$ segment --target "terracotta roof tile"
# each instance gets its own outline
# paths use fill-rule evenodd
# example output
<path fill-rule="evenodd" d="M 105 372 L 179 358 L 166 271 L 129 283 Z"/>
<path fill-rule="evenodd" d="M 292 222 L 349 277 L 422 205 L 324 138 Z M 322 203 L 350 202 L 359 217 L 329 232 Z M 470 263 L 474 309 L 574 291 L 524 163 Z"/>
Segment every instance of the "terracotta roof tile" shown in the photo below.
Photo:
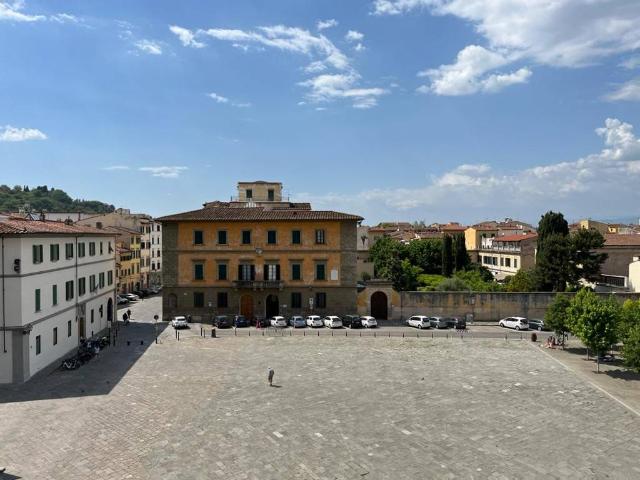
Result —
<path fill-rule="evenodd" d="M 605 234 L 605 246 L 636 246 L 640 247 L 640 234 Z"/>
<path fill-rule="evenodd" d="M 155 219 L 161 222 L 186 221 L 276 221 L 281 220 L 302 221 L 325 220 L 347 220 L 360 221 L 364 219 L 360 216 L 332 211 L 322 211 L 291 209 L 268 209 L 261 207 L 246 207 L 242 208 L 234 207 L 210 207 L 197 210 L 180 213 L 162 217 Z"/>
<path fill-rule="evenodd" d="M 113 235 L 112 233 L 96 228 L 74 224 L 67 224 L 63 222 L 53 221 L 28 220 L 22 218 L 10 218 L 0 222 L 0 234 L 15 235 L 44 234 L 79 235 L 80 234 L 105 235 Z"/>
<path fill-rule="evenodd" d="M 500 241 L 506 241 L 515 242 L 536 238 L 538 235 L 535 233 L 529 233 L 527 234 L 500 236 L 493 238 L 493 242 Z"/>

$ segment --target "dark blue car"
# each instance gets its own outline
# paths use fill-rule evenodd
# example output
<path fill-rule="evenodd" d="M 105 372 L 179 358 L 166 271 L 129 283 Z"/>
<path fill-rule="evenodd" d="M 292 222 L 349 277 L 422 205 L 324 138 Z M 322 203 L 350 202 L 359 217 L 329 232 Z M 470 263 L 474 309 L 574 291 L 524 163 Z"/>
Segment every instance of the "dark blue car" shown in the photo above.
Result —
<path fill-rule="evenodd" d="M 249 322 L 244 315 L 236 315 L 233 322 L 234 326 L 234 327 L 238 328 L 249 327 Z"/>

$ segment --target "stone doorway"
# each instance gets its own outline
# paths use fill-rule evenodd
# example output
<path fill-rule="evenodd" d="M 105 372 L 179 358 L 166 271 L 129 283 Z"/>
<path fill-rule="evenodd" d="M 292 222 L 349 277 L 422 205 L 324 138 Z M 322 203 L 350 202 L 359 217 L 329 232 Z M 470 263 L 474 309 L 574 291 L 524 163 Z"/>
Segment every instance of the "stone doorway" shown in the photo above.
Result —
<path fill-rule="evenodd" d="M 279 300 L 277 295 L 270 294 L 266 298 L 265 306 L 266 312 L 266 318 L 270 318 L 274 316 L 279 315 Z"/>
<path fill-rule="evenodd" d="M 240 303 L 240 314 L 244 316 L 248 320 L 252 320 L 254 316 L 254 307 L 253 298 L 250 294 L 246 294 L 241 296 Z"/>
<path fill-rule="evenodd" d="M 378 291 L 371 296 L 371 315 L 377 319 L 385 320 L 388 319 L 388 301 L 387 296 L 384 292 Z"/>

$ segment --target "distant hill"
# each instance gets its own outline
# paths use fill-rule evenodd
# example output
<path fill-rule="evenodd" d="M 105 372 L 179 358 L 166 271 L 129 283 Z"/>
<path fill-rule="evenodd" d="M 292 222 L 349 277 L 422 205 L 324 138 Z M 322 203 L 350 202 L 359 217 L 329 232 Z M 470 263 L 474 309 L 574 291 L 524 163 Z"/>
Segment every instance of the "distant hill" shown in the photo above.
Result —
<path fill-rule="evenodd" d="M 33 188 L 18 186 L 10 187 L 6 185 L 0 185 L 0 212 L 17 212 L 26 207 L 31 213 L 37 213 L 42 211 L 51 212 L 102 213 L 107 213 L 115 210 L 114 206 L 99 201 L 76 199 L 72 199 L 67 193 L 60 189 L 50 188 L 46 186 L 38 186 Z"/>

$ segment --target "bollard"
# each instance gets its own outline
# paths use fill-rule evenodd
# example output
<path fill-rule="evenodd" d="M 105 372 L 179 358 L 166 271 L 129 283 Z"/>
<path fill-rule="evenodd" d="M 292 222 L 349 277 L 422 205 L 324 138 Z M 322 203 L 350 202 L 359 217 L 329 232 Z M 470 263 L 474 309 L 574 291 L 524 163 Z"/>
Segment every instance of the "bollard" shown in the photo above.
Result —
<path fill-rule="evenodd" d="M 402 334 L 402 338 L 404 338 L 405 337 L 405 333 L 403 332 Z"/>
<path fill-rule="evenodd" d="M 359 333 L 360 333 L 360 337 L 362 336 L 361 333 L 362 334 L 361 330 Z"/>
<path fill-rule="evenodd" d="M 334 335 L 334 333 L 332 329 L 331 332 L 332 338 Z"/>
<path fill-rule="evenodd" d="M 306 336 L 306 331 L 303 331 L 303 336 Z"/>
<path fill-rule="evenodd" d="M 143 345 L 144 343 L 144 342 L 142 339 L 140 342 L 140 345 Z"/>
<path fill-rule="evenodd" d="M 292 335 L 292 330 L 288 331 L 290 332 L 290 338 Z"/>
<path fill-rule="evenodd" d="M 505 332 L 505 341 L 507 341 L 507 335 Z"/>
<path fill-rule="evenodd" d="M 200 335 L 201 337 L 204 336 L 203 333 L 203 327 L 201 327 Z"/>
<path fill-rule="evenodd" d="M 216 329 L 214 328 L 212 328 L 211 333 L 211 338 L 216 338 Z"/>
<path fill-rule="evenodd" d="M 390 333 L 391 333 L 389 330 L 388 334 L 389 332 L 389 339 L 391 337 Z"/>
<path fill-rule="evenodd" d="M 345 337 L 349 336 L 348 335 L 348 331 L 346 329 L 345 331 Z"/>
<path fill-rule="evenodd" d="M 181 332 L 177 331 L 177 336 L 178 342 L 180 339 L 180 333 Z"/>
<path fill-rule="evenodd" d="M 374 330 L 374 338 L 376 338 L 376 333 Z"/>
<path fill-rule="evenodd" d="M 127 341 L 127 346 L 130 346 L 130 341 Z"/>
<path fill-rule="evenodd" d="M 251 332 L 249 329 L 248 334 L 249 338 L 251 336 Z"/>
<path fill-rule="evenodd" d="M 319 337 L 319 329 L 317 332 L 317 336 Z"/>
<path fill-rule="evenodd" d="M 264 336 L 264 332 L 265 333 L 263 329 L 262 331 L 262 336 Z"/>
<path fill-rule="evenodd" d="M 234 328 L 234 336 L 237 336 L 237 329 Z"/>
<path fill-rule="evenodd" d="M 431 335 L 432 333 L 432 340 L 434 338 L 434 334 L 432 330 Z"/>

